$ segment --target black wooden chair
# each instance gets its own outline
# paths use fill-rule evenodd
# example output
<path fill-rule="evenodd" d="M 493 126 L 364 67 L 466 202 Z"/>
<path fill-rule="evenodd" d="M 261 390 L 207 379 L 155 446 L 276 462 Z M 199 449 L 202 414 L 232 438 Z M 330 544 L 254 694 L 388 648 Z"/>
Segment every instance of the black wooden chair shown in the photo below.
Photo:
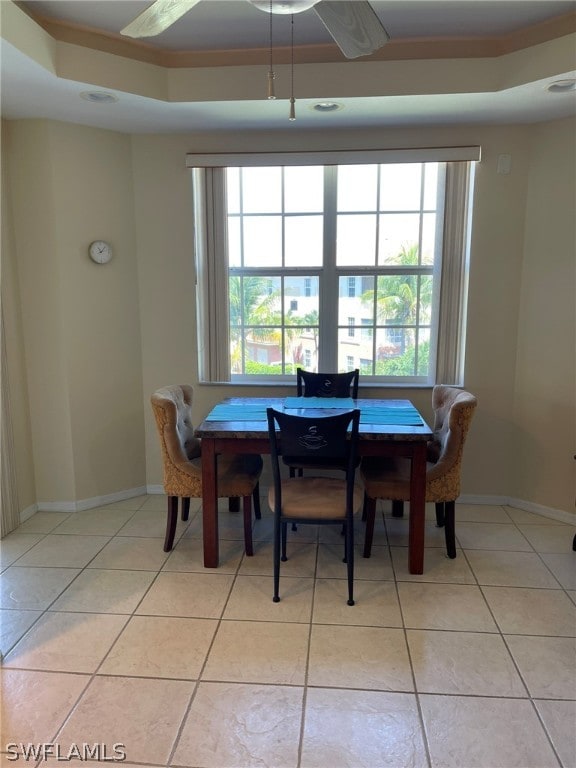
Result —
<path fill-rule="evenodd" d="M 291 415 L 269 408 L 267 412 L 268 428 L 270 441 L 273 484 L 269 490 L 268 502 L 274 514 L 274 602 L 280 601 L 279 592 L 280 561 L 286 561 L 287 523 L 324 524 L 339 524 L 344 526 L 344 559 L 347 564 L 348 586 L 348 605 L 353 605 L 354 541 L 354 514 L 362 505 L 363 491 L 355 482 L 357 448 L 360 412 L 357 408 L 334 415 L 315 418 L 304 416 Z M 300 458 L 307 465 L 312 458 L 347 466 L 345 478 L 314 476 L 282 478 L 280 457 L 286 454 Z"/>

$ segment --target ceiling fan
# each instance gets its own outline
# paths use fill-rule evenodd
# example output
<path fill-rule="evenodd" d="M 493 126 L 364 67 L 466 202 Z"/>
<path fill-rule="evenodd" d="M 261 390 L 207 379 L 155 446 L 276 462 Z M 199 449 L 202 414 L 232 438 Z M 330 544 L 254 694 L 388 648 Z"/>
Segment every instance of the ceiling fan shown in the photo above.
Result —
<path fill-rule="evenodd" d="M 389 40 L 389 36 L 370 4 L 367 0 L 271 0 L 246 0 L 262 11 L 283 14 L 293 14 L 313 9 L 320 19 L 346 58 L 351 59 L 370 54 L 379 49 Z M 122 30 L 121 34 L 135 38 L 154 36 L 164 31 L 195 6 L 201 0 L 157 0 Z"/>

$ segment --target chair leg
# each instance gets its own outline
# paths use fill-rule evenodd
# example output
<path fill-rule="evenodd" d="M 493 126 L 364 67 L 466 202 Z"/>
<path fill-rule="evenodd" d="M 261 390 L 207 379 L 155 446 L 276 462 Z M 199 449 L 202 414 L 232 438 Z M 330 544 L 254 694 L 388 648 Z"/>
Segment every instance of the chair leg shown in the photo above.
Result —
<path fill-rule="evenodd" d="M 404 513 L 404 502 L 401 500 L 392 500 L 392 516 L 396 518 L 402 518 Z"/>
<path fill-rule="evenodd" d="M 346 527 L 346 557 L 347 567 L 348 589 L 348 598 L 347 603 L 350 607 L 354 605 L 353 590 L 354 564 L 354 540 L 353 542 L 354 531 L 353 520 L 348 520 Z"/>
<path fill-rule="evenodd" d="M 437 527 L 444 527 L 445 523 L 445 502 L 436 502 L 435 505 L 436 521 Z"/>
<path fill-rule="evenodd" d="M 289 476 L 290 478 L 294 478 L 296 475 L 296 471 L 294 467 L 290 467 L 289 470 Z"/>
<path fill-rule="evenodd" d="M 287 550 L 287 523 L 283 522 L 281 525 L 281 559 L 283 562 L 287 561 L 286 548 Z"/>
<path fill-rule="evenodd" d="M 258 482 L 254 489 L 253 493 L 254 511 L 256 519 L 261 519 L 260 491 L 259 484 Z"/>
<path fill-rule="evenodd" d="M 171 551 L 173 545 L 177 523 L 178 515 L 178 496 L 167 496 L 167 525 L 164 546 L 164 551 L 167 552 Z"/>
<path fill-rule="evenodd" d="M 371 554 L 371 549 L 373 538 L 375 515 L 376 499 L 368 497 L 365 493 L 364 502 L 364 507 L 366 511 L 366 518 L 365 539 L 363 556 L 368 559 Z"/>
<path fill-rule="evenodd" d="M 182 521 L 186 521 L 189 519 L 190 501 L 190 497 L 183 497 L 181 500 L 181 517 Z"/>
<path fill-rule="evenodd" d="M 448 557 L 452 559 L 456 558 L 455 531 L 455 501 L 447 501 L 444 506 L 445 520 L 445 538 Z"/>
<path fill-rule="evenodd" d="M 247 556 L 253 556 L 252 527 L 252 498 L 250 495 L 243 497 L 244 536 L 245 544 L 245 551 Z"/>
<path fill-rule="evenodd" d="M 238 512 L 240 508 L 240 498 L 238 497 L 230 497 L 228 501 L 228 508 L 230 512 Z"/>
<path fill-rule="evenodd" d="M 280 561 L 281 535 L 281 524 L 277 514 L 275 514 L 274 525 L 274 540 L 273 563 L 273 579 L 274 583 L 273 602 L 280 602 L 279 591 Z"/>
<path fill-rule="evenodd" d="M 573 539 L 572 548 L 573 551 L 576 551 L 576 534 Z"/>

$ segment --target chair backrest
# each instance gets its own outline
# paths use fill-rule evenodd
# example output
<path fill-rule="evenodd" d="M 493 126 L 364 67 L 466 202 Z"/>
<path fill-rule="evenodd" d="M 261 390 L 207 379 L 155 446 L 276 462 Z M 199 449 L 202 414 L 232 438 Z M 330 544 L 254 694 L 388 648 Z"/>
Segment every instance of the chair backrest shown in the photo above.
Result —
<path fill-rule="evenodd" d="M 333 416 L 313 417 L 291 415 L 268 407 L 267 415 L 273 473 L 275 486 L 279 487 L 281 478 L 279 457 L 286 455 L 300 459 L 305 464 L 318 459 L 337 462 L 346 466 L 346 478 L 349 485 L 354 486 L 360 413 L 359 409 L 350 410 Z"/>
<path fill-rule="evenodd" d="M 312 397 L 351 397 L 355 400 L 358 396 L 359 374 L 359 369 L 354 370 L 342 373 L 319 373 L 307 371 L 297 367 L 297 396 Z"/>
<path fill-rule="evenodd" d="M 188 384 L 167 386 L 159 389 L 151 395 L 151 403 L 161 444 L 165 491 L 177 495 L 188 495 L 190 482 L 188 465 L 190 461 L 201 457 L 201 441 L 194 437 L 192 418 L 193 387 Z M 183 474 L 185 465 L 188 470 Z"/>
<path fill-rule="evenodd" d="M 434 412 L 434 438 L 429 447 L 428 459 L 434 463 L 427 471 L 427 497 L 436 495 L 437 490 L 444 498 L 456 499 L 460 491 L 460 473 L 464 446 L 472 418 L 477 405 L 477 398 L 467 391 L 447 385 L 435 385 L 432 395 L 432 404 Z"/>

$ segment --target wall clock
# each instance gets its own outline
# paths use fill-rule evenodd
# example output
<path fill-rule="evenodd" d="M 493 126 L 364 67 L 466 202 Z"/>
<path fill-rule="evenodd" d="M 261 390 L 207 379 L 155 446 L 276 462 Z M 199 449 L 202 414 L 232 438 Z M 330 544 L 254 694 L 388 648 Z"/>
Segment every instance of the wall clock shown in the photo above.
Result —
<path fill-rule="evenodd" d="M 112 249 L 109 243 L 99 240 L 98 240 L 91 243 L 89 247 L 89 253 L 90 257 L 95 263 L 102 264 L 109 262 L 112 257 Z"/>

